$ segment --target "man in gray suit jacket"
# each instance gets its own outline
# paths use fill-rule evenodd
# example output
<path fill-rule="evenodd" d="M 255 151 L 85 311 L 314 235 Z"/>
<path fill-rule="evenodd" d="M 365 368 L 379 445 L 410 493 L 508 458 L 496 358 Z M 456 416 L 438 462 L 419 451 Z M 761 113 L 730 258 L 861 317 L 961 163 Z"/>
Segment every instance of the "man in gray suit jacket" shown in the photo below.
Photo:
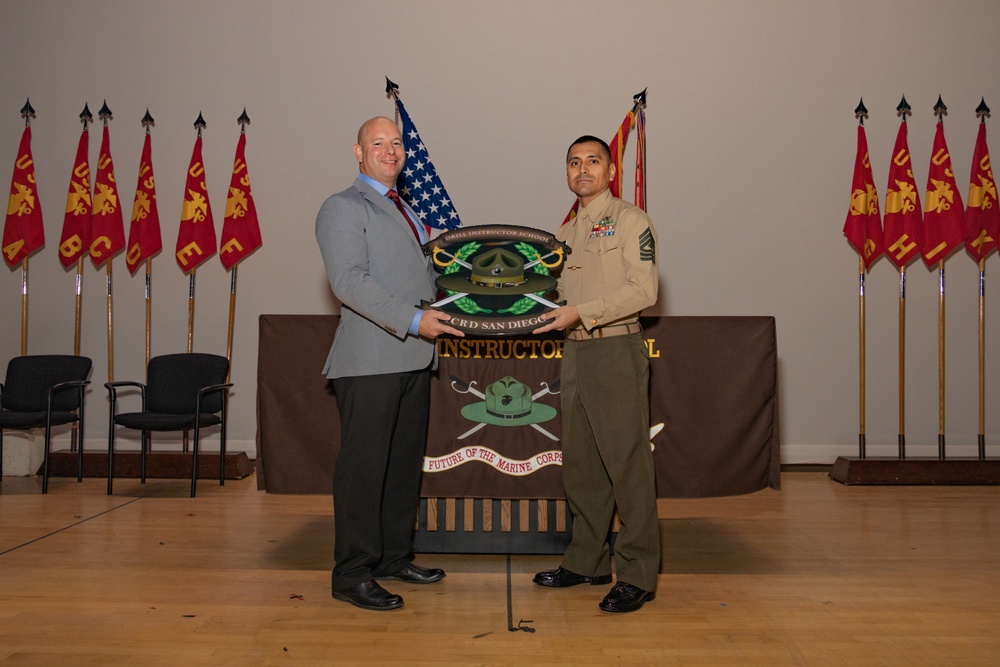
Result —
<path fill-rule="evenodd" d="M 430 373 L 436 362 L 434 339 L 441 334 L 464 335 L 448 324 L 450 316 L 438 310 L 420 310 L 418 303 L 435 297 L 434 271 L 421 246 L 427 235 L 415 213 L 399 200 L 394 187 L 406 157 L 399 129 L 391 119 L 377 116 L 361 126 L 354 152 L 361 172 L 351 187 L 326 199 L 316 219 L 316 235 L 333 292 L 342 304 L 340 324 L 323 371 L 333 382 L 342 421 L 341 449 L 336 465 L 333 489 L 335 516 L 335 566 L 332 573 L 332 597 L 365 609 L 386 610 L 402 607 L 402 597 L 387 592 L 377 580 L 396 580 L 414 584 L 429 584 L 444 578 L 443 570 L 424 568 L 412 563 L 413 532 L 426 439 Z"/>

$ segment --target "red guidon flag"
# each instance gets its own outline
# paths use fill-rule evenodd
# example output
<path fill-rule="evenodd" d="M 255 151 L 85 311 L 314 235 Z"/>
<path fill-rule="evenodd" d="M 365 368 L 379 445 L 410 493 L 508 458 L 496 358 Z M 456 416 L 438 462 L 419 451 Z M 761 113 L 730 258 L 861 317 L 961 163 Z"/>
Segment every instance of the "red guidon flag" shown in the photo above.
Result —
<path fill-rule="evenodd" d="M 851 201 L 843 232 L 862 258 L 867 269 L 883 251 L 883 238 L 877 192 L 873 180 L 865 131 L 859 123 L 857 149 L 852 188 Z"/>
<path fill-rule="evenodd" d="M 214 254 L 217 249 L 213 218 L 204 176 L 205 171 L 202 156 L 202 139 L 199 135 L 195 143 L 187 176 L 179 230 L 176 247 L 176 261 L 184 273 L 188 273 Z"/>
<path fill-rule="evenodd" d="M 912 161 L 907 142 L 907 124 L 904 117 L 898 132 L 890 164 L 884 215 L 884 235 L 885 253 L 896 266 L 901 269 L 919 254 L 921 243 L 921 212 L 919 196 L 912 169 Z"/>
<path fill-rule="evenodd" d="M 956 183 L 950 157 L 944 135 L 943 123 L 938 120 L 929 168 L 924 207 L 921 254 L 925 263 L 929 267 L 944 259 L 965 240 L 965 225 L 963 204 Z"/>
<path fill-rule="evenodd" d="M 622 165 L 623 153 L 631 128 L 635 121 L 635 111 L 630 110 L 619 127 L 614 137 L 609 143 L 612 164 L 615 168 L 615 176 L 609 181 L 609 188 L 613 196 L 620 197 L 622 182 Z M 580 204 L 577 198 L 561 224 L 565 224 L 576 216 Z"/>
<path fill-rule="evenodd" d="M 1000 208 L 998 208 L 998 192 L 992 172 L 986 140 L 986 123 L 980 123 L 972 164 L 968 202 L 966 213 L 966 249 L 978 263 L 997 247 L 1000 234 Z"/>
<path fill-rule="evenodd" d="M 126 264 L 132 275 L 144 260 L 158 253 L 162 248 L 162 244 L 156 199 L 154 175 L 151 157 L 151 136 L 146 133 L 140 163 L 130 225 L 128 247 L 126 255 Z"/>
<path fill-rule="evenodd" d="M 85 128 L 81 133 L 70 181 L 66 204 L 66 209 L 59 247 L 59 259 L 64 267 L 69 267 L 88 251 L 91 236 L 92 210 L 91 187 L 88 152 L 89 146 L 89 131 Z"/>
<path fill-rule="evenodd" d="M 228 270 L 262 245 L 262 241 L 257 214 L 252 194 L 245 156 L 246 135 L 241 133 L 236 152 L 220 244 L 219 256 L 224 267 Z"/>
<path fill-rule="evenodd" d="M 98 268 L 125 247 L 123 219 L 110 149 L 109 130 L 105 124 L 103 131 L 102 142 L 99 156 L 92 210 L 90 253 L 93 264 Z"/>
<path fill-rule="evenodd" d="M 6 218 L 0 248 L 8 265 L 14 267 L 36 250 L 44 245 L 44 230 L 41 207 L 37 192 L 34 168 L 30 145 L 31 134 L 30 126 L 26 126 L 22 135 L 15 162 L 11 185 Z"/>

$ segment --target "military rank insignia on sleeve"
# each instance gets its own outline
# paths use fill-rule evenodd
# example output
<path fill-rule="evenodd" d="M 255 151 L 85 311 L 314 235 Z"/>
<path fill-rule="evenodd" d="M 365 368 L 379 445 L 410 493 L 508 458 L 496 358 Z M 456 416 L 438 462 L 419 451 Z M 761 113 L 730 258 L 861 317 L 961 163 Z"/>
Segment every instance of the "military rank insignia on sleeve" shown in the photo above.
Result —
<path fill-rule="evenodd" d="M 655 240 L 648 226 L 645 231 L 639 236 L 640 250 L 640 261 L 649 261 L 655 263 L 656 254 L 655 251 Z"/>

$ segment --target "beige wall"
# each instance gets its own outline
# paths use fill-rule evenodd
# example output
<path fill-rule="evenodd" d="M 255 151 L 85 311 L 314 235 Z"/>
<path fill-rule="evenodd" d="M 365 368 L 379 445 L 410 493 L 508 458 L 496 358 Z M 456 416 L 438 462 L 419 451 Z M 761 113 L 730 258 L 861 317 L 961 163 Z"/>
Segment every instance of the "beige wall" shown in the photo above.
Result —
<path fill-rule="evenodd" d="M 648 86 L 648 203 L 660 229 L 662 298 L 656 312 L 671 315 L 775 315 L 778 325 L 784 461 L 825 462 L 856 452 L 858 425 L 857 260 L 840 232 L 848 206 L 855 147 L 854 107 L 862 96 L 872 115 L 866 123 L 876 182 L 883 200 L 889 159 L 898 123 L 894 108 L 904 93 L 914 109 L 909 131 L 917 183 L 923 190 L 935 121 L 931 109 L 940 93 L 950 108 L 945 129 L 964 199 L 981 96 L 1000 111 L 1000 4 L 983 2 L 537 2 L 63 2 L 2 0 L 0 12 L 0 179 L 8 179 L 22 127 L 17 113 L 28 96 L 36 110 L 33 147 L 48 243 L 31 261 L 29 353 L 68 352 L 72 349 L 73 275 L 62 270 L 55 253 L 84 102 L 96 113 L 105 98 L 113 111 L 112 151 L 127 211 L 133 195 L 146 107 L 155 118 L 153 155 L 166 251 L 154 261 L 154 353 L 182 351 L 186 346 L 187 284 L 172 256 L 196 116 L 205 116 L 204 157 L 218 230 L 243 108 L 250 114 L 247 155 L 265 246 L 240 268 L 230 438 L 252 452 L 255 429 L 256 325 L 260 313 L 323 313 L 335 311 L 313 236 L 314 215 L 325 196 L 349 185 L 357 169 L 349 149 L 361 120 L 393 111 L 383 92 L 385 75 L 395 80 L 466 225 L 507 222 L 554 230 L 571 202 L 561 167 L 567 144 L 583 132 L 610 136 L 638 91 Z M 958 252 L 947 264 L 947 436 L 953 454 L 973 454 L 977 430 L 976 265 Z M 868 452 L 894 454 L 897 431 L 897 271 L 883 258 L 868 277 Z M 933 453 L 937 438 L 937 275 L 920 264 L 908 271 L 907 432 L 913 453 Z M 88 264 L 85 276 L 83 351 L 95 359 L 94 388 L 88 401 L 87 447 L 102 447 L 106 430 L 104 277 Z M 115 379 L 140 378 L 143 364 L 143 284 L 115 260 Z M 229 280 L 216 257 L 198 271 L 195 349 L 225 353 Z M 0 361 L 20 353 L 20 271 L 0 270 Z M 1000 426 L 996 399 L 1000 370 L 997 288 L 987 288 L 989 435 L 993 443 Z M 1000 146 L 997 119 L 988 122 L 994 146 Z M 101 141 L 96 131 L 89 146 L 93 165 Z"/>

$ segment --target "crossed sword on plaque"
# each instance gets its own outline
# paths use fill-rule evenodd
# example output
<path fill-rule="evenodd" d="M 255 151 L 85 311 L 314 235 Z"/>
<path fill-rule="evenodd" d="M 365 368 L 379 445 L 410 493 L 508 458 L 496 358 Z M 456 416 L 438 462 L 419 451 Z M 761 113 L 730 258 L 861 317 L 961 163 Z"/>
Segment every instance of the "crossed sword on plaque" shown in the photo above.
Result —
<path fill-rule="evenodd" d="M 457 393 L 464 394 L 471 394 L 481 399 L 486 400 L 485 394 L 474 387 L 477 381 L 466 382 L 451 374 L 450 378 L 452 387 Z M 561 393 L 557 390 L 561 381 L 557 380 L 551 385 L 545 382 L 541 383 L 544 388 L 533 394 L 531 398 L 532 402 L 545 395 L 550 394 L 555 395 Z M 477 432 L 486 426 L 487 422 L 481 422 L 471 429 L 456 438 L 461 440 L 466 438 Z M 559 438 L 537 424 L 527 424 L 551 440 L 559 441 Z"/>
<path fill-rule="evenodd" d="M 446 256 L 463 268 L 470 270 L 474 269 L 471 264 L 462 260 L 442 248 L 435 248 L 434 255 L 441 254 Z M 429 307 L 436 308 L 458 300 L 469 295 L 469 292 L 456 292 L 455 294 L 433 303 Z M 522 295 L 535 301 L 549 308 L 556 309 L 561 306 L 549 300 L 530 292 Z M 542 262 L 546 259 L 552 256 L 559 256 L 558 252 L 553 251 L 532 261 L 525 264 L 523 268 L 526 270 Z"/>

